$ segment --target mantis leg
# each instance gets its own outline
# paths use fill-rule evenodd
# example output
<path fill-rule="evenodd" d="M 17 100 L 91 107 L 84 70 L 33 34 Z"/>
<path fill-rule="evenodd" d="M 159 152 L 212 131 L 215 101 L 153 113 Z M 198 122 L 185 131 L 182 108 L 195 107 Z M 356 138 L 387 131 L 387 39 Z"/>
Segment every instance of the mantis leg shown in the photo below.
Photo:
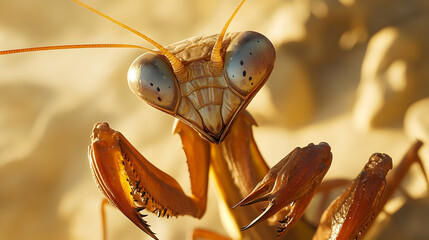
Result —
<path fill-rule="evenodd" d="M 343 189 L 349 186 L 352 181 L 351 179 L 330 179 L 328 180 L 324 180 L 320 185 L 318 189 L 316 194 L 321 196 L 321 199 L 319 204 L 318 205 L 316 215 L 316 219 L 320 219 L 326 208 L 326 207 L 330 205 L 329 199 L 330 195 L 334 190 L 339 189 Z"/>
<path fill-rule="evenodd" d="M 364 235 L 366 231 L 372 223 L 376 216 L 380 200 L 386 184 L 386 174 L 392 167 L 392 160 L 388 155 L 376 153 L 372 155 L 369 161 L 360 173 L 345 191 L 335 200 L 331 204 L 323 214 L 319 226 L 313 239 L 361 239 Z"/>
<path fill-rule="evenodd" d="M 107 240 L 107 227 L 105 209 L 108 204 L 108 202 L 106 198 L 103 198 L 101 204 L 101 209 L 100 207 L 101 212 L 102 230 L 102 238 L 103 240 Z"/>
<path fill-rule="evenodd" d="M 268 202 L 267 206 L 259 216 L 246 226 L 241 229 L 246 230 L 254 226 L 254 225 L 275 215 L 281 219 L 277 231 L 278 235 L 284 235 L 298 222 L 315 193 L 320 183 L 330 166 L 332 159 L 332 155 L 328 143 L 321 143 L 317 145 L 311 144 L 303 148 L 296 148 L 282 160 L 269 170 L 265 176 L 243 200 L 239 202 L 236 206 L 243 206 L 253 204 L 260 202 Z"/>
<path fill-rule="evenodd" d="M 420 158 L 417 153 L 419 148 L 422 146 L 422 142 L 416 141 L 410 148 L 397 166 L 386 176 L 387 172 L 392 168 L 392 161 L 389 156 L 382 154 L 374 154 L 359 175 L 343 193 L 327 208 L 322 217 L 319 226 L 313 239 L 315 240 L 330 239 L 362 239 L 369 228 L 377 216 L 381 211 L 394 192 L 399 187 L 400 183 L 413 163 L 419 163 L 427 182 L 427 175 Z"/>
<path fill-rule="evenodd" d="M 147 223 L 143 218 L 147 216 L 139 213 L 145 209 L 156 214 L 160 217 L 166 217 L 182 215 L 188 215 L 199 218 L 204 214 L 206 207 L 209 161 L 209 147 L 206 141 L 201 139 L 193 130 L 185 127 L 179 123 L 176 128 L 175 132 L 179 133 L 182 139 L 191 177 L 191 196 L 187 196 L 175 179 L 160 170 L 144 158 L 128 141 L 122 134 L 110 128 L 107 123 L 97 123 L 93 129 L 92 142 L 89 148 L 90 163 L 93 175 L 100 189 L 109 202 L 116 207 L 135 224 L 152 238 L 157 239 Z"/>

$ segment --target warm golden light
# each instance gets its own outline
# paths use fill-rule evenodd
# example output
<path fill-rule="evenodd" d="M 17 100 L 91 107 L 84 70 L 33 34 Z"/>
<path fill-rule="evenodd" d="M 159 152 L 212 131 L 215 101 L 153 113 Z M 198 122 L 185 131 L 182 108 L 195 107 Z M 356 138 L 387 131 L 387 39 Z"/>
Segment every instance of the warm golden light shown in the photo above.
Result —
<path fill-rule="evenodd" d="M 127 84 L 127 68 L 143 50 L 134 48 L 154 48 L 150 43 L 83 8 L 72 1 L 15 1 L 0 1 L 0 50 L 60 45 L 75 48 L 98 48 L 68 50 L 28 52 L 0 56 L 0 233 L 1 239 L 101 239 L 100 205 L 102 197 L 93 181 L 89 168 L 87 152 L 92 128 L 95 122 L 108 121 L 114 129 L 120 130 L 147 159 L 177 180 L 186 193 L 190 192 L 189 174 L 179 137 L 171 134 L 172 117 L 156 110 L 134 97 Z M 258 124 L 254 129 L 254 135 L 264 157 L 271 167 L 293 149 L 310 143 L 329 142 L 334 158 L 326 179 L 356 176 L 373 152 L 384 152 L 391 155 L 394 167 L 415 138 L 419 138 L 425 143 L 419 153 L 428 170 L 429 166 L 429 34 L 429 7 L 417 0 L 393 1 L 318 0 L 314 1 L 263 1 L 247 0 L 226 32 L 257 31 L 268 37 L 276 47 L 276 61 L 272 75 L 247 108 Z M 218 34 L 240 1 L 168 0 L 88 1 L 84 2 L 154 39 L 163 46 L 195 36 Z M 209 198 L 206 215 L 201 220 L 190 218 L 168 219 L 148 218 L 148 223 L 160 239 L 184 239 L 189 231 L 197 227 L 213 229 L 228 236 L 222 225 L 215 187 L 209 184 Z M 407 225 L 394 217 L 383 229 L 375 223 L 373 232 L 365 239 L 391 239 L 392 234 L 406 240 L 418 235 L 429 236 L 427 224 L 429 213 L 427 202 L 410 201 L 402 197 L 395 200 L 414 210 L 404 211 L 402 221 L 415 217 L 417 224 L 410 230 Z M 118 212 L 109 208 L 107 212 L 108 236 L 112 239 L 146 239 L 145 235 Z M 427 188 L 420 172 L 413 168 L 402 186 L 414 199 L 427 195 Z M 177 67 L 176 72 L 185 75 L 179 59 L 167 56 Z"/>

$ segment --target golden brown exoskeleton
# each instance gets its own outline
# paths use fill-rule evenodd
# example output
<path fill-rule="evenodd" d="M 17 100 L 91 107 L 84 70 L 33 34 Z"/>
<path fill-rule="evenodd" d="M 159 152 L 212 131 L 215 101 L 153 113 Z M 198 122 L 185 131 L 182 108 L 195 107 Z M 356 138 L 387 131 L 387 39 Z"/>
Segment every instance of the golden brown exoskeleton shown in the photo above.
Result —
<path fill-rule="evenodd" d="M 257 125 L 245 108 L 267 80 L 274 66 L 275 48 L 265 36 L 255 32 L 225 33 L 233 17 L 245 0 L 242 0 L 220 33 L 216 35 L 192 38 L 164 47 L 144 35 L 108 16 L 78 1 L 73 0 L 79 4 L 146 39 L 158 49 L 149 51 L 136 59 L 128 71 L 128 82 L 132 91 L 150 105 L 177 118 L 174 132 L 180 135 L 186 156 L 191 182 L 191 194 L 187 195 L 173 178 L 156 167 L 143 157 L 121 133 L 110 128 L 107 123 L 97 123 L 94 128 L 89 149 L 90 166 L 97 184 L 108 201 L 117 208 L 136 225 L 151 237 L 157 239 L 144 218 L 144 212 L 152 212 L 161 217 L 188 215 L 201 219 L 206 209 L 209 169 L 212 171 L 229 215 L 239 230 L 233 237 L 243 239 L 273 239 L 277 237 L 292 239 L 309 239 L 315 232 L 314 239 L 361 239 L 413 161 L 422 164 L 416 154 L 421 142 L 416 143 L 399 168 L 394 171 L 396 178 L 386 182 L 386 174 L 392 167 L 392 159 L 385 154 L 374 154 L 361 172 L 344 193 L 335 200 L 323 215 L 318 230 L 301 218 L 332 162 L 331 148 L 327 143 L 311 144 L 303 148 L 297 147 L 270 170 L 262 157 L 253 138 L 252 126 Z M 0 55 L 23 52 L 60 49 L 106 47 L 146 48 L 124 44 L 85 44 L 42 47 L 2 51 Z M 196 230 L 193 235 L 194 239 L 201 237 L 220 239 L 227 238 L 202 230 Z"/>

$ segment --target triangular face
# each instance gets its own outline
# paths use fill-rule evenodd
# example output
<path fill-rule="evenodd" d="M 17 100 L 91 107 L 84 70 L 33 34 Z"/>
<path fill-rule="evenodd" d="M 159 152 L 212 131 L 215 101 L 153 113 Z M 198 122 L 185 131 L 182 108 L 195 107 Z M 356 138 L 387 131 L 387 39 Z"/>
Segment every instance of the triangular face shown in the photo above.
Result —
<path fill-rule="evenodd" d="M 163 55 L 150 53 L 146 53 L 137 58 L 131 66 L 128 75 L 129 84 L 134 93 L 151 105 L 180 119 L 199 132 L 202 137 L 211 142 L 216 143 L 222 142 L 239 113 L 244 110 L 254 96 L 264 84 L 268 78 L 273 68 L 275 57 L 275 51 L 271 42 L 264 36 L 255 32 L 244 32 L 240 33 L 226 34 L 220 50 L 220 55 L 223 60 L 223 68 L 219 71 L 215 71 L 210 56 L 218 35 L 192 38 L 165 47 L 182 62 L 186 69 L 186 75 L 179 77 L 174 73 L 168 61 Z"/>

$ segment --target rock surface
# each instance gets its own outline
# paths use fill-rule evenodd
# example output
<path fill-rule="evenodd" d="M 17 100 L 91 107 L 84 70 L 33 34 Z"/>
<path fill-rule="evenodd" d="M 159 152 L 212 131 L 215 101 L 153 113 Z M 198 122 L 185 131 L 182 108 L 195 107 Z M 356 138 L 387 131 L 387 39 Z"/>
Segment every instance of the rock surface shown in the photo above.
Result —
<path fill-rule="evenodd" d="M 326 178 L 356 176 L 373 152 L 385 152 L 391 156 L 395 165 L 416 137 L 427 139 L 427 143 L 421 153 L 428 169 L 429 165 L 427 124 L 428 104 L 426 99 L 413 104 L 417 100 L 428 96 L 429 62 L 429 19 L 429 8 L 427 0 L 343 0 L 273 1 L 248 0 L 232 22 L 229 31 L 255 30 L 262 33 L 272 40 L 277 49 L 277 64 L 269 81 L 248 107 L 260 125 L 255 130 L 255 138 L 270 167 L 296 147 L 326 141 L 332 146 L 333 162 Z M 0 235 L 2 239 L 101 239 L 100 204 L 101 196 L 91 176 L 87 156 L 87 148 L 92 127 L 96 122 L 107 121 L 114 128 L 121 131 L 152 163 L 177 179 L 185 191 L 189 192 L 189 176 L 179 137 L 171 135 L 172 117 L 153 109 L 133 95 L 127 86 L 126 77 L 129 65 L 143 51 L 120 49 L 98 49 L 31 53 L 0 56 Z M 127 43 L 152 47 L 140 39 L 70 1 L 45 0 L 41 1 L 14 0 L 0 2 L 0 50 L 60 44 L 97 43 Z M 218 33 L 238 1 L 178 0 L 136 0 L 114 1 L 95 0 L 85 2 L 139 30 L 164 45 L 194 36 Z M 151 217 L 148 221 L 160 239 L 183 239 L 190 230 L 196 227 L 210 228 L 224 234 L 214 188 L 211 184 L 206 215 L 201 220 L 184 218 L 166 220 Z M 108 235 L 110 239 L 148 239 L 145 235 L 116 210 L 108 208 Z M 403 188 L 410 189 L 421 188 L 421 173 L 413 170 Z M 427 219 L 418 222 L 428 226 Z"/>

